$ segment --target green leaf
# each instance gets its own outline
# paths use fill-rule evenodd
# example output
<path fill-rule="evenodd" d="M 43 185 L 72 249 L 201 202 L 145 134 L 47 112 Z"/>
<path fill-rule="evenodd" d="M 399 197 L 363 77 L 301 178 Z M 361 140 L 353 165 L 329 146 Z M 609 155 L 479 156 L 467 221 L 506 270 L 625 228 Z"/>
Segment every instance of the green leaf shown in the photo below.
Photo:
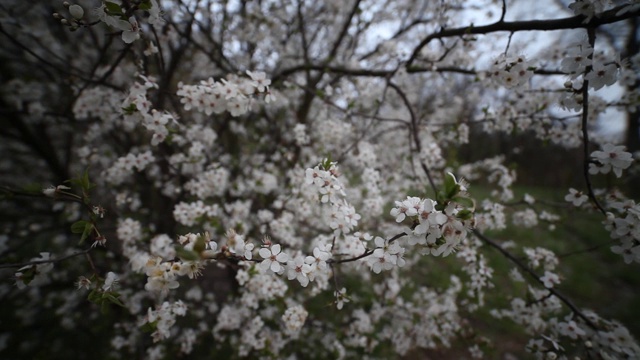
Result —
<path fill-rule="evenodd" d="M 91 187 L 91 183 L 89 179 L 89 176 L 88 169 L 86 169 L 83 174 L 82 178 L 81 179 L 81 185 L 83 189 L 88 191 Z"/>
<path fill-rule="evenodd" d="M 142 332 L 149 333 L 154 332 L 157 328 L 157 321 L 153 321 L 155 322 L 147 323 L 146 323 L 139 327 Z"/>
<path fill-rule="evenodd" d="M 91 223 L 87 222 L 81 236 L 80 243 L 81 244 L 83 243 L 86 238 L 90 235 L 94 228 L 94 225 Z"/>
<path fill-rule="evenodd" d="M 88 295 L 88 301 L 98 304 L 99 303 L 102 301 L 102 297 L 100 291 L 96 290 L 98 289 L 93 289 Z"/>
<path fill-rule="evenodd" d="M 133 104 L 133 103 L 126 107 L 123 107 L 122 109 L 125 115 L 131 115 L 137 111 L 138 111 L 136 104 Z"/>
<path fill-rule="evenodd" d="M 77 186 L 81 186 L 81 180 L 78 178 L 72 178 L 74 179 L 65 180 L 64 183 L 68 184 L 73 186 L 73 185 Z"/>
<path fill-rule="evenodd" d="M 176 253 L 178 257 L 184 260 L 191 261 L 195 261 L 200 259 L 199 254 L 194 251 L 188 250 L 183 247 L 176 247 Z"/>
<path fill-rule="evenodd" d="M 474 209 L 475 207 L 475 202 L 472 198 L 461 196 L 456 196 L 452 198 L 452 202 L 453 201 L 461 205 L 466 208 Z"/>
<path fill-rule="evenodd" d="M 462 220 L 470 220 L 473 216 L 473 212 L 470 210 L 465 209 L 460 211 L 455 216 Z"/>
<path fill-rule="evenodd" d="M 119 295 L 118 293 L 112 292 L 106 292 L 103 294 L 103 298 L 108 301 L 121 307 L 125 307 L 125 305 L 118 299 Z"/>
<path fill-rule="evenodd" d="M 326 158 L 325 158 L 321 164 L 320 164 L 323 169 L 324 170 L 328 170 L 331 168 L 332 162 L 331 158 L 331 154 L 328 154 Z"/>
<path fill-rule="evenodd" d="M 138 6 L 138 9 L 143 10 L 150 10 L 152 7 L 151 1 L 149 0 L 144 0 L 146 1 L 142 1 Z"/>
<path fill-rule="evenodd" d="M 78 186 L 82 188 L 85 193 L 89 191 L 92 188 L 96 186 L 90 182 L 89 176 L 88 169 L 87 169 L 83 172 L 84 173 L 76 178 L 64 181 L 64 183 L 68 183 L 69 184 Z"/>
<path fill-rule="evenodd" d="M 80 234 L 84 233 L 86 226 L 88 223 L 88 221 L 83 220 L 79 220 L 71 225 L 71 232 L 75 234 Z"/>
<path fill-rule="evenodd" d="M 436 210 L 444 211 L 446 196 L 445 193 L 443 191 L 438 191 L 436 195 L 436 203 L 437 201 Z"/>
<path fill-rule="evenodd" d="M 109 304 L 108 302 L 103 300 L 100 305 L 101 305 L 101 311 L 102 315 L 107 315 L 109 312 Z"/>
<path fill-rule="evenodd" d="M 34 265 L 30 267 L 21 271 L 21 273 L 20 280 L 26 285 L 27 285 L 32 281 L 34 280 L 36 273 L 36 269 L 37 269 L 36 265 Z"/>
<path fill-rule="evenodd" d="M 120 5 L 119 4 L 108 1 L 105 1 L 104 3 L 107 11 L 108 13 L 116 15 L 123 15 L 123 11 Z"/>
<path fill-rule="evenodd" d="M 259 274 L 259 272 L 256 267 L 255 265 L 253 266 L 251 266 L 248 271 L 250 277 L 252 277 Z"/>
<path fill-rule="evenodd" d="M 444 179 L 445 191 L 447 198 L 451 198 L 455 196 L 459 191 L 459 187 L 455 177 L 452 173 L 448 172 L 445 175 Z"/>
<path fill-rule="evenodd" d="M 24 185 L 21 187 L 22 191 L 37 194 L 42 194 L 42 191 L 46 186 L 43 187 L 41 184 L 33 183 L 28 184 Z"/>
<path fill-rule="evenodd" d="M 195 244 L 194 243 L 193 251 L 197 254 L 201 254 L 206 248 L 206 244 L 204 236 L 198 236 L 198 237 Z"/>

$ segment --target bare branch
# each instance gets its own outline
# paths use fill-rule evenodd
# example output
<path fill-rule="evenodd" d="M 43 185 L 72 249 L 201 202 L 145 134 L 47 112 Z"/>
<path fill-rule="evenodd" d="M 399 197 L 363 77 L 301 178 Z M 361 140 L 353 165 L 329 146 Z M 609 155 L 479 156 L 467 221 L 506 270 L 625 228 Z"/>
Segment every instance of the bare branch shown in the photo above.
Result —
<path fill-rule="evenodd" d="M 592 185 L 590 180 L 589 167 L 590 154 L 589 153 L 589 136 L 588 127 L 589 99 L 589 82 L 585 77 L 582 87 L 582 119 L 581 123 L 583 139 L 583 172 L 588 192 L 589 197 L 602 214 L 606 216 L 606 212 L 597 199 L 594 193 Z M 595 28 L 588 28 L 588 39 L 591 46 L 593 48 L 595 44 Z M 585 74 L 586 74 L 593 70 L 591 64 L 585 68 Z"/>
<path fill-rule="evenodd" d="M 410 114 L 411 120 L 411 131 L 413 138 L 414 143 L 416 147 L 417 153 L 420 154 L 421 150 L 421 146 L 417 121 L 417 118 L 414 111 L 412 106 L 403 90 L 398 86 L 391 81 L 388 85 L 392 88 L 397 92 L 403 101 L 408 110 Z M 437 194 L 437 189 L 434 182 L 429 169 L 425 163 L 421 159 L 420 161 L 421 167 L 425 173 L 432 188 L 434 192 L 434 195 Z"/>
<path fill-rule="evenodd" d="M 44 260 L 38 260 L 21 263 L 5 264 L 0 264 L 0 268 L 21 268 L 26 266 L 60 262 L 68 259 L 89 253 L 93 248 L 88 248 L 88 249 L 78 252 L 62 257 L 54 259 Z"/>
<path fill-rule="evenodd" d="M 576 16 L 558 19 L 544 20 L 531 20 L 525 21 L 505 22 L 500 20 L 492 24 L 488 25 L 475 27 L 473 24 L 467 27 L 453 28 L 430 34 L 424 39 L 420 43 L 414 50 L 406 65 L 410 68 L 417 59 L 422 49 L 434 39 L 438 39 L 468 35 L 479 34 L 486 34 L 505 31 L 513 32 L 524 31 L 553 31 L 569 29 L 588 28 L 595 28 L 601 25 L 613 23 L 626 19 L 640 15 L 640 9 L 636 9 L 619 15 L 617 14 L 623 6 L 621 6 L 604 12 L 586 22 L 584 16 Z"/>

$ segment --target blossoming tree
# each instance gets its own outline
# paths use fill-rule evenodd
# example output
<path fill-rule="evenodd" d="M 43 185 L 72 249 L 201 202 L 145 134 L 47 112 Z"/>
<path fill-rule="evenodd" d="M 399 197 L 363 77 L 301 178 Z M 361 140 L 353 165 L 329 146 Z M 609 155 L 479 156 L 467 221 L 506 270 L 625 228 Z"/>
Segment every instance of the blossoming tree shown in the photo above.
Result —
<path fill-rule="evenodd" d="M 500 347 L 477 326 L 477 313 L 485 312 L 498 321 L 518 324 L 528 338 L 519 346 L 537 358 L 638 358 L 640 349 L 623 319 L 610 319 L 582 306 L 564 292 L 561 256 L 548 249 L 493 237 L 508 226 L 529 228 L 562 227 L 561 215 L 537 207 L 546 200 L 514 196 L 517 174 L 501 155 L 461 164 L 451 150 L 464 144 L 473 149 L 473 133 L 524 133 L 563 147 L 581 149 L 581 187 L 562 189 L 566 203 L 554 204 L 560 213 L 597 218 L 611 237 L 598 251 L 612 252 L 631 267 L 640 262 L 640 205 L 624 195 L 624 178 L 636 169 L 631 151 L 601 130 L 607 108 L 633 114 L 640 104 L 637 26 L 640 3 L 578 0 L 565 7 L 554 3 L 555 15 L 532 19 L 516 1 L 353 1 L 83 0 L 76 3 L 9 0 L 0 5 L 2 100 L 2 233 L 0 239 L 1 296 L 3 300 L 0 351 L 10 357 L 74 357 L 83 342 L 104 350 L 105 357 L 173 358 L 185 355 L 264 358 L 371 358 L 410 357 L 452 347 L 464 350 L 469 358 L 495 357 Z M 527 48 L 520 34 L 544 33 L 545 49 Z M 509 274 L 499 274 L 490 260 L 496 255 L 509 262 Z M 474 183 L 482 184 L 487 196 L 474 195 Z M 600 89 L 619 89 L 607 100 Z M 629 44 L 623 54 L 616 52 L 620 41 Z"/>

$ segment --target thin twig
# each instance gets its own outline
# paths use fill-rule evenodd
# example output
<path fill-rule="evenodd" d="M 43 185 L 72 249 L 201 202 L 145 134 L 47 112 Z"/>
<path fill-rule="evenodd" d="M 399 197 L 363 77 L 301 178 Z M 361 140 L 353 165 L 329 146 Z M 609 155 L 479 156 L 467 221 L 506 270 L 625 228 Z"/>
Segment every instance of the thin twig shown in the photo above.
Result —
<path fill-rule="evenodd" d="M 512 38 L 514 34 L 514 32 L 510 32 L 508 39 L 508 41 L 505 50 L 504 55 L 506 58 L 511 42 Z"/>
<path fill-rule="evenodd" d="M 590 180 L 589 167 L 590 158 L 589 149 L 588 117 L 589 109 L 589 81 L 585 78 L 582 85 L 582 94 L 583 100 L 582 109 L 582 119 L 581 123 L 583 139 L 583 172 L 588 192 L 589 197 L 602 214 L 606 216 L 606 212 L 599 202 L 596 197 Z M 587 28 L 588 36 L 588 41 L 594 51 L 595 39 L 595 28 Z M 585 70 L 584 76 L 593 70 L 592 65 L 588 65 Z M 589 56 L 592 57 L 593 53 Z"/>
<path fill-rule="evenodd" d="M 421 150 L 421 145 L 420 141 L 417 121 L 417 117 L 410 102 L 408 98 L 402 89 L 397 85 L 392 82 L 389 82 L 389 86 L 395 90 L 401 98 L 408 110 L 410 114 L 412 128 L 411 130 L 413 137 L 414 142 L 418 156 L 420 156 Z M 420 164 L 427 177 L 430 184 L 435 194 L 438 192 L 434 181 L 432 177 L 429 169 L 424 161 L 420 160 Z"/>
<path fill-rule="evenodd" d="M 367 249 L 366 248 L 364 253 L 356 257 L 352 258 L 337 260 L 331 259 L 327 260 L 327 263 L 334 264 L 344 263 L 356 261 L 363 258 L 367 257 L 373 254 L 374 250 Z M 404 232 L 397 234 L 386 241 L 390 244 L 398 239 L 408 235 Z"/>
<path fill-rule="evenodd" d="M 520 268 L 526 272 L 538 283 L 544 287 L 544 283 L 535 272 L 518 258 L 505 249 L 497 243 L 484 235 L 477 230 L 473 230 L 474 235 L 484 242 L 497 250 Z M 587 325 L 596 330 L 599 328 L 567 298 L 563 295 L 553 288 L 546 288 L 548 291 L 558 298 L 562 302 L 568 306 L 577 316 L 584 320 Z"/>
<path fill-rule="evenodd" d="M 506 12 L 507 11 L 506 0 L 502 0 L 502 7 L 500 20 L 497 22 L 502 23 L 503 23 L 505 18 Z"/>
<path fill-rule="evenodd" d="M 45 260 L 36 260 L 22 263 L 4 264 L 0 264 L 0 268 L 21 268 L 26 266 L 42 264 L 51 263 L 55 263 L 63 261 L 70 258 L 89 253 L 93 249 L 88 247 L 88 249 L 75 253 L 60 258 Z"/>
<path fill-rule="evenodd" d="M 327 260 L 327 263 L 332 264 L 338 264 L 342 263 L 353 262 L 366 257 L 370 256 L 373 252 L 373 250 L 371 250 L 365 249 L 365 252 L 357 257 L 345 259 L 336 260 L 332 259 Z"/>
<path fill-rule="evenodd" d="M 575 255 L 592 252 L 605 246 L 610 245 L 616 241 L 614 240 L 609 240 L 609 241 L 589 247 L 584 249 L 572 251 L 561 254 L 557 254 L 556 257 L 559 259 L 566 258 Z"/>

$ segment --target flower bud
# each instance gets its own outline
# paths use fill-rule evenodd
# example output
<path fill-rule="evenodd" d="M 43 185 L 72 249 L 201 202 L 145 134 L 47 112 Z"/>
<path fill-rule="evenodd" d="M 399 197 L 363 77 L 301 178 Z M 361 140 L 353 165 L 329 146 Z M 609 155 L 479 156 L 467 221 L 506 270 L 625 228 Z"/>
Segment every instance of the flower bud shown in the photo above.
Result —
<path fill-rule="evenodd" d="M 84 15 L 84 11 L 82 7 L 80 5 L 74 4 L 69 7 L 69 11 L 73 18 L 74 18 L 77 20 L 78 20 L 82 19 Z"/>

